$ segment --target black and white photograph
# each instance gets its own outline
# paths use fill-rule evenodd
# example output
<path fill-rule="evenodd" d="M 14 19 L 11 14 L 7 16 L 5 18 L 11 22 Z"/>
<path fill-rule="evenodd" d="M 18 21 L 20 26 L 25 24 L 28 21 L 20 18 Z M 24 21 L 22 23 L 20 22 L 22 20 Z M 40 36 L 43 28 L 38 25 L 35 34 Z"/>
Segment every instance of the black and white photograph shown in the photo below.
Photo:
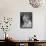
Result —
<path fill-rule="evenodd" d="M 20 12 L 20 28 L 32 28 L 32 12 Z"/>

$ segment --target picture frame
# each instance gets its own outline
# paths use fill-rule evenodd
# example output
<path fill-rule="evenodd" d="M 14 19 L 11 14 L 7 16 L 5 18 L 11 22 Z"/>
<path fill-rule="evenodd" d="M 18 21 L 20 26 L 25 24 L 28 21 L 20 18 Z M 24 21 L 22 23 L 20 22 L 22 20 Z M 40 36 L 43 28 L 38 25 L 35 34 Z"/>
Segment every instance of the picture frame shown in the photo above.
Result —
<path fill-rule="evenodd" d="M 32 28 L 32 12 L 20 12 L 20 28 Z"/>

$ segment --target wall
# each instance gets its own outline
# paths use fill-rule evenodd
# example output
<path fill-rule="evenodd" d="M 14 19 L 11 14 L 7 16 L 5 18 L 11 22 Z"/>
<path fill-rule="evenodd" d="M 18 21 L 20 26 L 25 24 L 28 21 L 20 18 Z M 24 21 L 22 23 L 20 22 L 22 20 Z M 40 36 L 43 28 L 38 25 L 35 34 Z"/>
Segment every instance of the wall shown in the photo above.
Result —
<path fill-rule="evenodd" d="M 45 35 L 46 33 L 45 34 L 46 27 L 45 29 L 46 25 L 45 27 L 46 22 L 45 24 L 46 19 L 45 21 L 46 16 L 45 18 L 46 14 L 45 11 L 46 13 L 46 8 L 44 8 L 45 6 L 43 4 L 43 7 L 37 8 L 35 8 L 31 7 L 28 0 L 0 0 L 0 20 L 2 16 L 3 18 L 4 16 L 9 17 L 13 17 L 13 20 L 12 25 L 10 31 L 7 32 L 10 33 L 14 38 L 15 36 L 17 40 L 26 40 L 30 38 L 28 37 L 32 37 L 35 33 L 37 35 L 37 39 L 42 40 L 46 40 L 45 36 L 46 37 Z M 32 17 L 33 15 L 33 28 L 31 29 L 21 29 L 20 26 L 20 12 L 32 12 L 33 13 Z M 2 35 L 2 32 L 4 35 L 3 31 L 0 31 L 0 35 Z M 0 36 L 0 39 L 4 39 L 4 37 Z"/>

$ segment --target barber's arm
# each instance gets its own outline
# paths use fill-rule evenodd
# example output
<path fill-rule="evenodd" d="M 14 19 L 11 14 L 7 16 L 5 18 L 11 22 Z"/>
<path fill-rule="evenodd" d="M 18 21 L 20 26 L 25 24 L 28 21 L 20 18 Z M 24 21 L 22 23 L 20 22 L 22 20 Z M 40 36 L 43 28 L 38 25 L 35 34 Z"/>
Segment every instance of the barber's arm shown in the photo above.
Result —
<path fill-rule="evenodd" d="M 6 41 L 11 41 L 12 42 L 16 41 L 16 37 L 14 37 L 14 36 L 10 34 L 6 34 Z"/>

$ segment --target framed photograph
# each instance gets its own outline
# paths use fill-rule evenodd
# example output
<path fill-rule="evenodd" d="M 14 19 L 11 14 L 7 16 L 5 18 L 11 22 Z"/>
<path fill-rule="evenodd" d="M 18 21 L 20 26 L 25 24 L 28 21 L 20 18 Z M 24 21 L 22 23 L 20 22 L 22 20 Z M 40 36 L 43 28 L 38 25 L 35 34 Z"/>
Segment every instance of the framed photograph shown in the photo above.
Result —
<path fill-rule="evenodd" d="M 20 12 L 20 28 L 32 28 L 32 12 Z"/>

